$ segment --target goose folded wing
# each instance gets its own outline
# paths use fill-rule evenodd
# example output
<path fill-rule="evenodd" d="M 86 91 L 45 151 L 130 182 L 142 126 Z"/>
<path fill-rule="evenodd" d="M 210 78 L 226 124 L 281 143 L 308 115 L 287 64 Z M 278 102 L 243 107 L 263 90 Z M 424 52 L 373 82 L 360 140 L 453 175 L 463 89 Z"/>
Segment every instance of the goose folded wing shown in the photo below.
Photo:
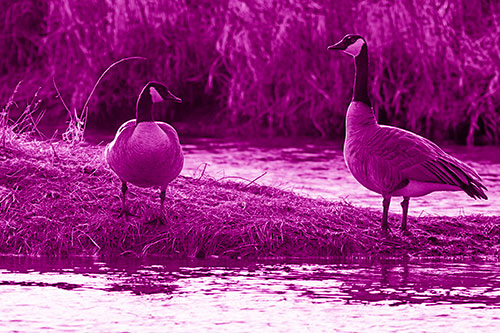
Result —
<path fill-rule="evenodd" d="M 403 183 L 413 180 L 423 182 L 448 184 L 459 187 L 472 197 L 487 198 L 483 190 L 486 187 L 481 183 L 481 179 L 474 169 L 443 151 L 441 148 L 429 140 L 425 138 L 408 131 L 393 127 L 381 126 L 378 135 L 377 144 L 371 147 L 372 153 L 385 161 L 387 165 L 391 167 L 391 173 L 398 172 Z"/>

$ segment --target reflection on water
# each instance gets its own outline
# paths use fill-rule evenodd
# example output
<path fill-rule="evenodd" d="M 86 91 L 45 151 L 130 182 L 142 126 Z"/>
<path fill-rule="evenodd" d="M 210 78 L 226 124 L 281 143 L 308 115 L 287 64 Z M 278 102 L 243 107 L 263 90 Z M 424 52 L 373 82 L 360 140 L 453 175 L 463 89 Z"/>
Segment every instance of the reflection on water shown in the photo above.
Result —
<path fill-rule="evenodd" d="M 337 201 L 346 200 L 357 206 L 369 207 L 379 210 L 383 207 L 381 196 L 364 188 L 352 177 L 344 163 L 342 151 L 342 144 L 329 141 L 295 141 L 288 139 L 271 139 L 257 142 L 235 141 L 220 139 L 183 139 L 183 147 L 186 153 L 185 164 L 182 175 L 199 177 L 203 172 L 215 178 L 249 182 L 259 177 L 256 183 L 292 190 L 298 193 Z M 487 193 L 489 200 L 485 201 L 472 199 L 463 192 L 435 192 L 420 198 L 413 198 L 410 203 L 410 215 L 431 214 L 455 216 L 467 214 L 500 215 L 500 147 L 448 147 L 444 149 L 475 168 L 481 176 L 488 189 Z M 396 197 L 391 207 L 392 212 L 400 214 L 400 208 Z"/>
<path fill-rule="evenodd" d="M 444 331 L 496 331 L 500 326 L 500 268 L 497 262 L 483 261 L 428 261 L 403 259 L 336 259 L 308 261 L 242 261 L 217 259 L 197 260 L 170 260 L 163 258 L 96 260 L 91 258 L 49 259 L 14 257 L 0 257 L 0 326 L 10 330 L 35 331 L 42 329 L 89 331 L 179 331 L 186 332 L 211 330 L 220 331 L 368 331 Z"/>

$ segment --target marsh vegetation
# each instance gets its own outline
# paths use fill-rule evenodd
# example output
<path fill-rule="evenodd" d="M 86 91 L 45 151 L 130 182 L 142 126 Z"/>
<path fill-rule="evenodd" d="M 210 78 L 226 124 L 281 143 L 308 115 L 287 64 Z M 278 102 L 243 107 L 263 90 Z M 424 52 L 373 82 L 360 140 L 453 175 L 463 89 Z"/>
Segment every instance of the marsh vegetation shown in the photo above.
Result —
<path fill-rule="evenodd" d="M 133 117 L 136 96 L 146 82 L 153 79 L 165 82 L 186 102 L 161 115 L 164 119 L 182 121 L 188 126 L 184 132 L 194 134 L 215 134 L 223 132 L 244 135 L 264 135 L 342 137 L 345 108 L 351 96 L 352 66 L 350 58 L 334 56 L 325 48 L 346 33 L 355 32 L 365 36 L 370 46 L 371 95 L 380 121 L 408 129 L 437 141 L 449 140 L 462 144 L 499 144 L 498 118 L 500 103 L 500 62 L 498 58 L 500 41 L 500 4 L 486 0 L 408 1 L 311 1 L 307 0 L 253 1 L 236 0 L 222 1 L 135 1 L 109 0 L 97 2 L 19 0 L 0 3 L 0 19 L 3 37 L 0 41 L 0 101 L 5 103 L 18 82 L 23 80 L 15 101 L 25 105 L 37 90 L 42 109 L 48 109 L 45 120 L 62 122 L 69 117 L 56 96 L 52 79 L 56 81 L 70 109 L 81 108 L 100 73 L 116 60 L 130 56 L 142 56 L 149 60 L 124 63 L 103 81 L 89 104 L 89 120 L 93 125 L 114 129 L 125 120 Z"/>

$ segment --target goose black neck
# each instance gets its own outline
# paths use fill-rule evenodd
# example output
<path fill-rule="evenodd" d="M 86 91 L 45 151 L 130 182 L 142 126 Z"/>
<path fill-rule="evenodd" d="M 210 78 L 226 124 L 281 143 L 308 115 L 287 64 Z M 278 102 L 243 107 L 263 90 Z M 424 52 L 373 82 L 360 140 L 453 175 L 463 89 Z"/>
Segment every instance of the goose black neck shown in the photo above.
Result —
<path fill-rule="evenodd" d="M 153 121 L 152 105 L 153 105 L 151 94 L 150 94 L 148 89 L 145 89 L 142 94 L 141 94 L 137 103 L 136 110 L 136 124 L 143 122 Z"/>
<path fill-rule="evenodd" d="M 359 55 L 355 59 L 355 73 L 354 86 L 353 101 L 359 101 L 371 106 L 371 102 L 368 95 L 368 53 L 366 44 L 364 44 L 361 49 Z"/>

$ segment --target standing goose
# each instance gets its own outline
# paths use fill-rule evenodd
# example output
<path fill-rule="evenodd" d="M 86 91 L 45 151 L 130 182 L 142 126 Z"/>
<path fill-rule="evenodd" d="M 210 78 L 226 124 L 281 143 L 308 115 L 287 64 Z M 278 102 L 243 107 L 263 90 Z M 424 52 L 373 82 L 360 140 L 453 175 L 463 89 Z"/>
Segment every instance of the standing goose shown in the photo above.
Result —
<path fill-rule="evenodd" d="M 122 210 L 119 216 L 133 215 L 127 209 L 125 199 L 128 182 L 140 187 L 149 187 L 158 186 L 160 190 L 161 205 L 160 210 L 160 216 L 163 216 L 163 209 L 165 197 L 165 191 L 169 183 L 178 176 L 183 167 L 184 159 L 182 150 L 177 133 L 173 127 L 164 122 L 154 121 L 152 109 L 153 103 L 169 100 L 180 103 L 181 99 L 173 95 L 163 83 L 152 81 L 146 84 L 139 96 L 136 106 L 136 118 L 125 122 L 118 130 L 113 140 L 106 148 L 104 153 L 106 161 L 122 182 Z"/>
<path fill-rule="evenodd" d="M 435 144 L 429 140 L 413 133 L 396 127 L 380 125 L 376 121 L 368 94 L 368 54 L 366 42 L 361 36 L 348 34 L 339 42 L 328 47 L 329 50 L 340 50 L 355 58 L 355 74 L 353 98 L 347 109 L 346 120 L 346 132 L 344 146 L 344 157 L 348 168 L 356 180 L 366 188 L 383 196 L 383 211 L 381 228 L 386 232 L 388 228 L 388 213 L 390 202 L 392 196 L 403 196 L 401 204 L 403 213 L 402 218 L 401 230 L 406 232 L 409 198 L 422 196 L 435 191 L 455 191 L 462 190 L 474 199 L 478 198 L 487 199 L 481 179 L 474 169 L 445 152 Z"/>

